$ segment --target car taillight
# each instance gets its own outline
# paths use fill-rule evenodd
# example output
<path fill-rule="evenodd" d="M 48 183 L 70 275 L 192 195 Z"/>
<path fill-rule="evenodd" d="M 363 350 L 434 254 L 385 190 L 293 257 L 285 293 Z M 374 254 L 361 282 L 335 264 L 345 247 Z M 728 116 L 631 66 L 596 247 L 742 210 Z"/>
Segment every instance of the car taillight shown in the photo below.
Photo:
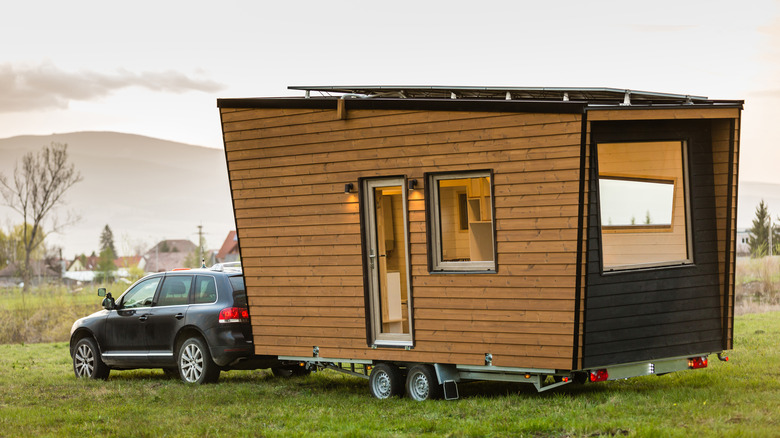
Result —
<path fill-rule="evenodd" d="M 706 368 L 708 363 L 708 360 L 706 356 L 701 356 L 703 357 L 697 357 L 689 358 L 688 364 L 690 369 L 693 369 Z"/>
<path fill-rule="evenodd" d="M 607 369 L 598 369 L 600 370 L 591 371 L 590 373 L 589 380 L 592 382 L 598 382 L 605 381 L 609 378 Z"/>
<path fill-rule="evenodd" d="M 229 323 L 248 322 L 249 320 L 248 308 L 232 307 L 221 309 L 219 316 L 219 323 Z"/>

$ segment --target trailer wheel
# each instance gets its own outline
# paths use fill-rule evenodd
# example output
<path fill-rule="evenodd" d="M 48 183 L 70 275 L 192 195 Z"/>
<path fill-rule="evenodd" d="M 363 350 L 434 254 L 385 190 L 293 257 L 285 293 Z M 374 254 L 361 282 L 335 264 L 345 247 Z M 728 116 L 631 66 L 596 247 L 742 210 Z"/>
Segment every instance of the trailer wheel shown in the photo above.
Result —
<path fill-rule="evenodd" d="M 438 382 L 434 368 L 429 365 L 416 365 L 409 371 L 406 382 L 406 391 L 410 398 L 419 401 L 434 399 L 440 399 L 443 395 L 443 387 Z"/>
<path fill-rule="evenodd" d="M 381 363 L 373 367 L 369 380 L 369 386 L 372 395 L 378 399 L 387 399 L 395 396 L 399 396 L 403 394 L 404 383 L 402 375 L 399 368 L 393 364 L 387 363 Z"/>

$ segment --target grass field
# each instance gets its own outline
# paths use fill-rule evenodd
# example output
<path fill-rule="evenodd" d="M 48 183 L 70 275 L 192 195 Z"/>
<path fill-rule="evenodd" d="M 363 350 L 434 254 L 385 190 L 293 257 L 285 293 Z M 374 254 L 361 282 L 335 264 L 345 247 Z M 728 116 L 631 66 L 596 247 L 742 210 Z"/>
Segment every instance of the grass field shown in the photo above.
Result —
<path fill-rule="evenodd" d="M 526 436 L 530 437 L 607 436 L 758 436 L 775 437 L 780 435 L 780 312 L 738 316 L 735 329 L 735 349 L 729 353 L 731 360 L 725 364 L 712 357 L 707 369 L 580 386 L 571 385 L 538 395 L 531 385 L 476 383 L 460 384 L 461 400 L 417 403 L 408 399 L 376 400 L 369 395 L 367 381 L 328 371 L 297 379 L 276 379 L 267 371 L 234 371 L 222 374 L 219 384 L 195 387 L 165 378 L 159 370 L 113 371 L 108 381 L 86 381 L 74 379 L 66 343 L 0 345 L 0 436 L 351 436 Z"/>

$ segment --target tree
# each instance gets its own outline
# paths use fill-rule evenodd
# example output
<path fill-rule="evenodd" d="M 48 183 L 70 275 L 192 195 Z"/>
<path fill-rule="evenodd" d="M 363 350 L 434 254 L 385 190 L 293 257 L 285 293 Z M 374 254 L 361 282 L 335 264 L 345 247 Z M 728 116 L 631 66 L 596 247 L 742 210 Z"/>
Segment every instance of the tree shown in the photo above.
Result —
<path fill-rule="evenodd" d="M 10 240 L 8 236 L 0 229 L 0 269 L 4 268 L 10 263 L 11 259 L 11 249 Z"/>
<path fill-rule="evenodd" d="M 95 272 L 95 280 L 99 282 L 113 282 L 115 276 L 116 266 L 114 262 L 116 257 L 110 247 L 102 249 L 100 254 Z"/>
<path fill-rule="evenodd" d="M 100 236 L 100 246 L 101 252 L 106 249 L 110 249 L 112 254 L 116 255 L 116 252 L 114 244 L 113 234 L 111 230 L 106 224 Z"/>
<path fill-rule="evenodd" d="M 40 246 L 47 234 L 43 230 L 44 222 L 48 220 L 50 232 L 57 232 L 63 227 L 75 222 L 75 218 L 61 223 L 55 213 L 64 202 L 64 195 L 71 187 L 82 180 L 80 172 L 76 171 L 74 165 L 68 162 L 67 144 L 52 142 L 50 146 L 45 146 L 37 153 L 29 152 L 16 164 L 12 182 L 4 175 L 0 173 L 0 191 L 7 206 L 22 215 L 23 223 L 23 243 L 25 255 L 21 274 L 24 282 L 23 291 L 28 291 L 32 277 L 31 264 L 32 253 Z"/>
<path fill-rule="evenodd" d="M 752 226 L 748 231 L 749 235 L 748 239 L 748 243 L 750 250 L 751 257 L 762 257 L 769 254 L 769 238 L 770 222 L 771 218 L 768 210 L 768 206 L 762 199 L 756 209 L 756 216 L 752 222 Z M 772 229 L 772 243 L 773 249 L 778 248 L 780 243 L 780 230 Z"/>

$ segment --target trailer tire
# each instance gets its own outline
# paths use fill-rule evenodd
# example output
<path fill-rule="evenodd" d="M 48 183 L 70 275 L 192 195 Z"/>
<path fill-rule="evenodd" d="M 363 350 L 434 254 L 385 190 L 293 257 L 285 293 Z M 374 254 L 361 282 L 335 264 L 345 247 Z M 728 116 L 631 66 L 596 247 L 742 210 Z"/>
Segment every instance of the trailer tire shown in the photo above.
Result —
<path fill-rule="evenodd" d="M 381 363 L 373 367 L 369 380 L 369 387 L 372 395 L 378 399 L 387 399 L 396 396 L 402 395 L 404 390 L 404 379 L 400 370 L 396 365 L 389 363 Z"/>
<path fill-rule="evenodd" d="M 435 399 L 439 399 L 443 397 L 443 387 L 438 381 L 434 368 L 430 365 L 415 365 L 409 372 L 406 381 L 406 391 L 408 396 L 414 400 L 421 401 Z"/>

